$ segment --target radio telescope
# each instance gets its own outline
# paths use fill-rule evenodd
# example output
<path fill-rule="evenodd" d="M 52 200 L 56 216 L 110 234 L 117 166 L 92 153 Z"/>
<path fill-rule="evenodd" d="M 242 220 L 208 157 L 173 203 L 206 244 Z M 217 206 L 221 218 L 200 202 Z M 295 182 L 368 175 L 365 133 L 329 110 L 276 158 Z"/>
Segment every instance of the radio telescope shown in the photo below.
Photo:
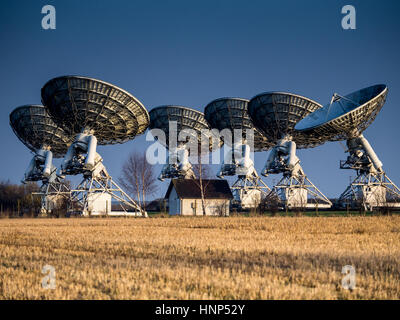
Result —
<path fill-rule="evenodd" d="M 368 87 L 344 96 L 335 93 L 329 104 L 311 114 L 296 125 L 296 131 L 303 133 L 313 139 L 318 139 L 322 141 L 335 141 L 346 140 L 349 154 L 346 161 L 340 161 L 340 169 L 355 169 L 358 175 L 342 194 L 338 200 L 343 204 L 362 204 L 365 210 L 371 210 L 375 207 L 391 207 L 400 206 L 400 190 L 389 178 L 384 171 L 382 163 L 367 140 L 363 135 L 363 131 L 371 124 L 385 103 L 388 90 L 386 85 L 381 84 Z"/>
<path fill-rule="evenodd" d="M 162 145 L 168 149 L 168 156 L 166 164 L 163 167 L 158 179 L 162 181 L 165 179 L 186 179 L 195 178 L 191 163 L 189 161 L 189 157 L 194 155 L 190 151 L 198 152 L 201 146 L 201 154 L 199 153 L 199 159 L 203 156 L 205 152 L 211 151 L 220 147 L 220 142 L 217 137 L 211 133 L 209 125 L 205 119 L 202 112 L 187 107 L 172 105 L 166 105 L 153 108 L 150 112 L 150 122 L 149 129 L 153 131 L 155 129 L 161 130 L 165 136 L 165 140 L 155 137 Z M 196 150 L 189 150 L 194 147 Z"/>
<path fill-rule="evenodd" d="M 266 138 L 274 144 L 262 173 L 265 176 L 282 173 L 283 176 L 279 183 L 275 186 L 268 196 L 277 195 L 287 208 L 310 208 L 314 207 L 325 208 L 329 208 L 332 204 L 329 199 L 318 190 L 318 189 L 308 178 L 300 165 L 300 161 L 296 154 L 296 148 L 307 148 L 314 147 L 322 143 L 320 140 L 311 138 L 300 132 L 293 130 L 296 123 L 309 114 L 323 107 L 321 105 L 310 99 L 294 94 L 282 92 L 268 92 L 257 95 L 250 100 L 248 107 L 249 114 L 255 126 L 260 129 Z"/>
<path fill-rule="evenodd" d="M 68 132 L 76 136 L 64 158 L 61 168 L 62 174 L 73 175 L 83 174 L 83 179 L 76 189 L 72 190 L 73 198 L 81 203 L 84 215 L 93 213 L 118 214 L 111 211 L 112 199 L 116 200 L 123 210 L 122 214 L 131 214 L 126 210 L 131 209 L 135 210 L 135 215 L 147 215 L 134 200 L 121 189 L 113 180 L 102 163 L 103 159 L 96 151 L 97 145 L 106 145 L 126 142 L 145 131 L 149 122 L 149 116 L 147 111 L 140 101 L 126 91 L 106 82 L 90 78 L 78 76 L 63 76 L 52 79 L 45 84 L 41 91 L 43 105 L 47 107 L 55 122 Z"/>
<path fill-rule="evenodd" d="M 206 119 L 212 128 L 220 130 L 221 135 L 225 132 L 230 136 L 223 142 L 231 148 L 224 156 L 224 161 L 217 176 L 221 178 L 225 176 L 238 176 L 238 178 L 231 187 L 235 201 L 243 208 L 250 208 L 258 205 L 261 200 L 261 194 L 269 192 L 270 188 L 264 183 L 257 173 L 254 167 L 254 163 L 250 156 L 250 152 L 255 152 L 265 151 L 273 146 L 261 132 L 255 128 L 247 112 L 248 100 L 240 98 L 222 98 L 211 101 L 205 108 L 204 114 Z M 241 137 L 238 139 L 237 134 Z M 224 131 L 225 129 L 229 132 Z"/>
<path fill-rule="evenodd" d="M 52 163 L 52 158 L 59 158 L 63 156 L 72 142 L 72 137 L 67 135 L 60 127 L 56 125 L 48 113 L 45 107 L 41 105 L 24 105 L 13 110 L 10 115 L 10 124 L 14 132 L 21 142 L 31 150 L 34 154 L 24 175 L 23 183 L 29 182 L 42 181 L 39 194 L 41 197 L 41 209 L 42 213 L 46 213 L 54 209 L 56 203 L 61 197 L 70 195 L 70 189 L 56 173 L 57 169 Z"/>

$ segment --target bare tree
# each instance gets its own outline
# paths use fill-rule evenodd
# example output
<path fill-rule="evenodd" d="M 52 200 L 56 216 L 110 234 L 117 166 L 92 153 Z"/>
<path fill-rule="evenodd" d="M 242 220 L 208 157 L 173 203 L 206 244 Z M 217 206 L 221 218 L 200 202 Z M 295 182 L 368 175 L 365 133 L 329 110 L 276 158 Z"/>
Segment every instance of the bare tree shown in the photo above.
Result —
<path fill-rule="evenodd" d="M 282 204 L 280 199 L 278 195 L 277 195 L 275 191 L 271 191 L 269 194 L 261 199 L 260 206 L 261 212 L 269 211 L 271 214 L 271 216 L 276 216 Z"/>
<path fill-rule="evenodd" d="M 199 164 L 194 164 L 192 165 L 192 169 L 196 178 L 196 179 L 200 179 L 200 175 L 202 179 L 212 179 L 214 175 L 211 165 L 198 163 Z"/>
<path fill-rule="evenodd" d="M 360 215 L 365 215 L 366 213 L 366 198 L 363 192 L 361 192 L 353 199 L 352 204 L 355 209 L 358 210 Z"/>
<path fill-rule="evenodd" d="M 302 216 L 304 212 L 305 212 L 307 207 L 308 201 L 307 193 L 303 187 L 297 186 L 295 188 L 291 188 L 286 191 L 287 193 L 287 198 L 285 202 L 286 211 L 287 213 L 288 209 L 292 212 L 293 212 L 294 216 Z"/>
<path fill-rule="evenodd" d="M 203 179 L 209 179 L 212 177 L 212 173 L 211 166 L 208 164 L 203 164 L 202 161 L 201 149 L 199 145 L 199 147 L 197 160 L 197 164 L 192 165 L 192 167 L 195 177 L 194 181 L 197 186 L 199 187 L 201 196 L 202 209 L 203 215 L 206 215 L 206 203 L 205 196 L 207 188 L 209 182 L 204 182 Z"/>
<path fill-rule="evenodd" d="M 12 216 L 14 215 L 21 216 L 25 214 L 31 215 L 37 215 L 40 210 L 41 203 L 40 198 L 31 196 L 33 192 L 38 192 L 39 188 L 37 184 L 30 182 L 31 183 L 16 185 L 18 184 L 13 184 L 9 181 L 0 181 L 0 216 Z"/>
<path fill-rule="evenodd" d="M 400 200 L 395 198 L 397 196 L 390 193 L 385 189 L 381 189 L 381 190 L 377 188 L 374 195 L 376 200 L 376 207 L 370 209 L 376 209 L 373 211 L 375 211 L 380 215 L 391 215 L 394 210 L 394 204 Z"/>
<path fill-rule="evenodd" d="M 59 218 L 61 217 L 65 217 L 68 209 L 70 206 L 70 199 L 69 199 L 66 197 L 62 196 L 57 199 L 53 200 L 55 201 L 53 210 L 51 210 L 49 214 L 50 214 L 51 217 L 55 217 Z"/>
<path fill-rule="evenodd" d="M 223 216 L 227 216 L 227 207 L 230 206 L 225 203 L 225 202 L 221 202 L 216 204 L 216 210 L 215 210 L 218 215 L 218 216 L 222 217 Z"/>
<path fill-rule="evenodd" d="M 146 204 L 145 205 L 146 197 L 152 195 L 158 190 L 154 168 L 152 165 L 148 163 L 146 158 L 145 153 L 136 152 L 132 152 L 124 163 L 122 168 L 122 172 L 118 182 L 127 190 L 127 192 L 137 200 L 139 205 L 145 210 Z"/>

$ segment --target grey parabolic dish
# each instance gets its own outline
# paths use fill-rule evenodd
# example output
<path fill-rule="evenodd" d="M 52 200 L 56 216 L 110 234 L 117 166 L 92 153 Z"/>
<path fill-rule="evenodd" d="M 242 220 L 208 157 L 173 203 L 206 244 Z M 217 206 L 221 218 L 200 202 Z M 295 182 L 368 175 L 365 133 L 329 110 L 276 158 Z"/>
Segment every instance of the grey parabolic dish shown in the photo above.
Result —
<path fill-rule="evenodd" d="M 290 135 L 292 140 L 296 142 L 297 148 L 305 148 L 314 147 L 322 143 L 317 139 L 311 139 L 306 135 L 300 132 L 294 130 L 295 125 L 302 119 L 316 110 L 322 108 L 322 105 L 312 100 L 302 96 L 290 93 L 282 92 L 266 92 L 253 97 L 250 101 L 248 107 L 248 111 L 251 119 L 256 127 L 264 134 L 266 138 L 274 144 L 280 139 L 286 135 Z"/>
<path fill-rule="evenodd" d="M 249 100 L 240 98 L 220 98 L 210 102 L 205 108 L 204 114 L 206 119 L 212 128 L 215 128 L 219 130 L 229 129 L 233 132 L 236 129 L 243 129 L 243 138 L 246 138 L 245 129 L 254 129 L 254 151 L 265 151 L 274 146 L 254 125 L 248 113 L 248 104 Z"/>
<path fill-rule="evenodd" d="M 106 82 L 86 77 L 76 76 L 63 76 L 52 79 L 45 84 L 41 91 L 42 99 L 43 104 L 47 107 L 55 122 L 61 126 L 67 131 L 73 134 L 79 133 L 84 129 L 92 130 L 97 139 L 99 144 L 103 145 L 121 143 L 125 142 L 144 132 L 148 126 L 149 122 L 149 115 L 146 109 L 139 100 L 126 91 Z"/>
<path fill-rule="evenodd" d="M 180 132 L 184 130 L 188 133 L 188 139 L 196 139 L 200 145 L 202 141 L 197 138 L 203 137 L 200 130 L 211 129 L 202 112 L 182 106 L 172 105 L 165 105 L 154 108 L 150 111 L 150 122 L 149 129 L 159 129 L 165 132 L 166 141 L 158 141 L 167 148 L 169 147 L 169 139 L 172 132 L 169 131 L 170 127 L 169 125 L 171 121 L 175 121 L 177 124 L 177 132 L 173 134 L 179 135 Z M 211 135 L 205 136 L 210 142 L 211 138 L 218 139 Z M 210 150 L 219 148 L 219 146 L 213 146 L 210 143 Z M 182 141 L 177 144 L 181 145 L 187 143 Z"/>
<path fill-rule="evenodd" d="M 63 157 L 72 141 L 72 136 L 67 135 L 63 129 L 62 129 L 56 124 L 48 113 L 46 108 L 41 105 L 24 105 L 13 110 L 10 115 L 10 124 L 14 132 L 21 142 L 28 147 L 31 151 L 35 152 L 43 147 L 49 147 L 55 158 Z"/>

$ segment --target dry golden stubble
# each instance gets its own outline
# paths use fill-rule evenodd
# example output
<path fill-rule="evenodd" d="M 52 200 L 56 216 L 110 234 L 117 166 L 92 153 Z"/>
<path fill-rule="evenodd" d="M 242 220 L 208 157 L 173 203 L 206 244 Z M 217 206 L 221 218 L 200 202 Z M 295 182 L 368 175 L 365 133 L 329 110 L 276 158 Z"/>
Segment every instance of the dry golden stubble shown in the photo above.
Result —
<path fill-rule="evenodd" d="M 14 219 L 0 220 L 0 299 L 400 299 L 400 216 L 387 217 L 300 217 L 296 218 L 276 217 L 185 218 L 177 217 L 169 219 Z M 344 265 L 353 265 L 356 270 L 356 287 L 352 292 L 341 287 L 341 270 Z M 45 264 L 54 266 L 56 273 L 56 289 L 43 289 L 41 283 L 44 276 L 41 271 Z"/>

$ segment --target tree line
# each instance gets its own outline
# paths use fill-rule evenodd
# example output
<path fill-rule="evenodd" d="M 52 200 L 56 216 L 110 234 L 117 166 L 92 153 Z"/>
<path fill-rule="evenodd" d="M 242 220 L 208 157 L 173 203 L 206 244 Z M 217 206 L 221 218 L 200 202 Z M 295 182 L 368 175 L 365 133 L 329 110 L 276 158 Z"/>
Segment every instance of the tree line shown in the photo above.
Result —
<path fill-rule="evenodd" d="M 39 187 L 36 183 L 18 184 L 12 184 L 9 180 L 5 181 L 0 181 L 0 214 L 2 217 L 7 216 L 34 216 L 38 214 L 40 210 L 41 205 L 41 201 L 40 197 L 32 195 L 32 193 L 39 192 Z"/>
<path fill-rule="evenodd" d="M 146 209 L 146 204 L 151 197 L 158 191 L 159 184 L 156 176 L 155 167 L 148 163 L 144 153 L 136 152 L 131 152 L 128 156 L 121 169 L 121 174 L 118 180 L 127 193 L 132 196 L 145 211 Z M 0 183 L 0 216 L 5 217 L 12 217 L 25 216 L 32 217 L 40 215 L 41 203 L 41 196 L 33 194 L 40 191 L 38 183 L 32 182 L 25 184 L 16 184 L 9 181 L 2 180 Z M 200 189 L 208 188 L 202 183 L 202 179 L 208 179 L 212 177 L 212 171 L 209 165 L 200 164 L 193 165 L 193 169 L 197 184 Z M 53 210 L 56 217 L 65 215 L 71 199 L 63 198 L 57 206 L 57 210 Z M 159 204 L 161 209 L 165 210 L 165 202 Z M 201 190 L 203 195 L 206 190 Z"/>

